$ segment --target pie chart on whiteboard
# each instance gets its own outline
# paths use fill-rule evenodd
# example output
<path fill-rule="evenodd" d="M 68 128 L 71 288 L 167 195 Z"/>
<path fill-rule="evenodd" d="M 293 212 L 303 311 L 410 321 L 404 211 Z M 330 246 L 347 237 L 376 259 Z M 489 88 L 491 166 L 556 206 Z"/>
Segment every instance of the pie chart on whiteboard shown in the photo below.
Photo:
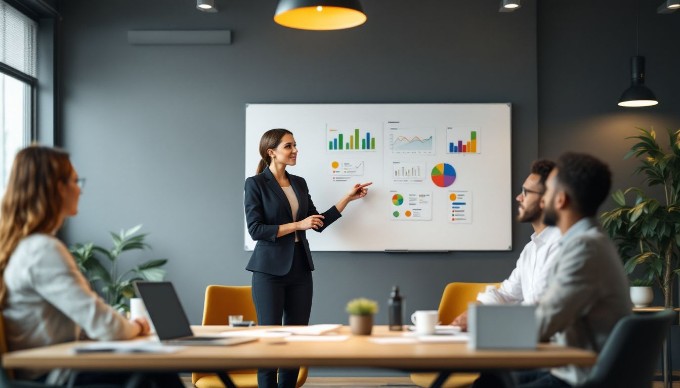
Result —
<path fill-rule="evenodd" d="M 448 187 L 455 182 L 456 176 L 456 172 L 453 166 L 447 163 L 440 163 L 435 165 L 431 172 L 431 178 L 434 184 L 440 187 Z"/>

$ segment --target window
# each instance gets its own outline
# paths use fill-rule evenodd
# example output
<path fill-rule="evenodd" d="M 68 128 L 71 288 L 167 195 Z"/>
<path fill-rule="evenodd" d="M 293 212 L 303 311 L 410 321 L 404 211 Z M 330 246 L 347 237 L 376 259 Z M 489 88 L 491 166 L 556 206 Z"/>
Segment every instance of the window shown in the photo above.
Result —
<path fill-rule="evenodd" d="M 32 139 L 34 123 L 36 76 L 36 49 L 37 23 L 5 2 L 0 0 L 0 189 L 3 194 L 14 157 L 17 151 L 28 144 Z"/>

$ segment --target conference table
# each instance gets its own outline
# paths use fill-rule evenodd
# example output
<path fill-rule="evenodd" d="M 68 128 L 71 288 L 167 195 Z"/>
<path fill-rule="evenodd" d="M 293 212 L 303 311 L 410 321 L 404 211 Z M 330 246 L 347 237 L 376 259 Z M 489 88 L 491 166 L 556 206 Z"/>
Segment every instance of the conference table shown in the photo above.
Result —
<path fill-rule="evenodd" d="M 365 368 L 383 368 L 406 371 L 433 371 L 441 374 L 433 386 L 441 386 L 450 373 L 458 371 L 505 370 L 555 367 L 567 365 L 592 366 L 596 360 L 596 354 L 590 351 L 551 344 L 539 344 L 536 350 L 469 350 L 466 343 L 423 343 L 419 342 L 387 344 L 375 342 L 403 336 L 402 332 L 389 331 L 387 326 L 375 326 L 371 336 L 351 336 L 348 327 L 342 326 L 338 334 L 348 336 L 343 341 L 283 341 L 274 343 L 263 340 L 231 346 L 186 346 L 173 353 L 136 353 L 130 354 L 104 353 L 75 354 L 74 347 L 83 342 L 73 342 L 28 350 L 6 353 L 2 359 L 4 368 L 69 368 L 81 371 L 95 370 L 108 371 L 218 372 L 223 380 L 229 380 L 224 371 L 236 369 L 308 366 L 312 367 Z M 233 329 L 226 326 L 192 326 L 196 334 L 214 334 Z M 226 386 L 231 386 L 230 381 L 225 381 Z"/>

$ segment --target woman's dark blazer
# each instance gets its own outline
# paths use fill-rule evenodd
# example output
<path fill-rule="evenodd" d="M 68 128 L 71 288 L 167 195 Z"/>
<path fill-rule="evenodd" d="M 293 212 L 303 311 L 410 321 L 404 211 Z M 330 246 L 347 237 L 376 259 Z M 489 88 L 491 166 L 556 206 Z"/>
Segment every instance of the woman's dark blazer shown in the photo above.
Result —
<path fill-rule="evenodd" d="M 263 172 L 257 175 L 246 179 L 244 201 L 247 228 L 252 239 L 257 242 L 246 269 L 250 271 L 260 272 L 280 276 L 286 275 L 291 269 L 293 260 L 295 240 L 295 233 L 290 233 L 280 237 L 276 237 L 280 225 L 293 222 L 292 211 L 288 200 L 269 168 L 265 168 Z M 313 203 L 305 180 L 298 176 L 292 175 L 285 172 L 296 195 L 299 205 L 297 216 L 298 221 L 302 220 L 311 215 L 319 214 Z M 336 207 L 332 207 L 324 213 L 323 226 L 315 231 L 320 232 L 342 216 Z M 315 270 L 305 231 L 297 231 L 299 240 L 303 244 L 309 264 L 310 269 Z"/>

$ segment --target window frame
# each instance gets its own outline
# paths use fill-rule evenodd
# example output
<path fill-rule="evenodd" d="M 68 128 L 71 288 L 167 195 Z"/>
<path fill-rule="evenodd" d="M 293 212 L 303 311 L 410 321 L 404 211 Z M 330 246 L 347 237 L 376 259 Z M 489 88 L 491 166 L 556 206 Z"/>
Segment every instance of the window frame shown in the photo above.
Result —
<path fill-rule="evenodd" d="M 61 45 L 60 40 L 62 24 L 62 18 L 56 7 L 56 2 L 48 0 L 2 0 L 38 24 L 38 75 L 34 77 L 17 70 L 3 63 L 0 63 L 0 71 L 4 74 L 15 78 L 30 85 L 31 121 L 29 142 L 39 142 L 44 145 L 51 146 L 62 146 L 61 81 L 60 67 L 61 63 Z M 41 97 L 41 90 L 47 88 L 50 98 Z M 40 62 L 45 63 L 48 67 L 41 71 Z M 44 33 L 45 38 L 41 38 Z"/>
<path fill-rule="evenodd" d="M 33 77 L 15 69 L 1 62 L 0 63 L 0 73 L 18 80 L 28 85 L 30 90 L 29 95 L 30 105 L 29 116 L 29 127 L 28 136 L 29 136 L 28 143 L 37 140 L 37 93 L 36 91 L 38 82 L 37 78 Z"/>

